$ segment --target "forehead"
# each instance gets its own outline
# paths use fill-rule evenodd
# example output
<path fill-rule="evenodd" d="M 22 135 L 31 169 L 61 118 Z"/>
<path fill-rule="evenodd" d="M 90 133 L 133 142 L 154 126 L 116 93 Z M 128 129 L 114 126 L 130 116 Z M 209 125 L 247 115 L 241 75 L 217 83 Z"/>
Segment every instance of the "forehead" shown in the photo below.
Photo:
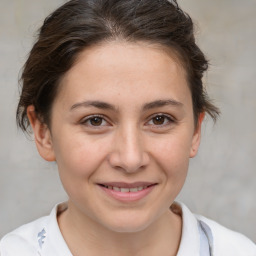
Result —
<path fill-rule="evenodd" d="M 76 62 L 70 70 L 66 73 L 61 82 L 59 94 L 63 100 L 72 101 L 78 101 L 90 97 L 103 98 L 107 100 L 112 97 L 121 97 L 122 95 L 131 96 L 135 99 L 138 98 L 142 101 L 158 97 L 162 98 L 164 94 L 172 94 L 171 97 L 178 101 L 185 100 L 186 97 L 190 97 L 190 92 L 187 84 L 185 71 L 177 59 L 175 54 L 169 51 L 156 45 L 151 45 L 144 43 L 111 42 L 85 49 L 78 57 Z"/>

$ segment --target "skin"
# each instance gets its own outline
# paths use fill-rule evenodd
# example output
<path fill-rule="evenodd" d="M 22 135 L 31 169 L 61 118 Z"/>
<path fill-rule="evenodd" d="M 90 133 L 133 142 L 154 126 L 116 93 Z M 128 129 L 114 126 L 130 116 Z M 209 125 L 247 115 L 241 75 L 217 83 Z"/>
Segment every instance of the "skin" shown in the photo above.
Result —
<path fill-rule="evenodd" d="M 36 144 L 40 155 L 48 161 L 57 161 L 60 178 L 69 197 L 68 209 L 58 217 L 60 229 L 73 255 L 158 255 L 176 255 L 180 241 L 182 228 L 181 217 L 172 212 L 169 208 L 182 188 L 187 174 L 189 159 L 196 155 L 200 143 L 201 123 L 205 114 L 200 115 L 197 128 L 194 123 L 191 93 L 187 84 L 185 71 L 172 54 L 168 54 L 161 47 L 140 43 L 135 44 L 117 41 L 92 47 L 83 51 L 75 64 L 65 75 L 61 82 L 60 90 L 53 104 L 50 128 L 37 119 L 33 105 L 27 111 L 34 132 Z M 148 195 L 139 200 L 131 202 L 121 202 L 107 195 L 98 184 L 109 182 L 123 182 L 130 183 L 139 181 L 148 182 L 156 184 Z M 92 115 L 101 115 L 94 120 Z"/>

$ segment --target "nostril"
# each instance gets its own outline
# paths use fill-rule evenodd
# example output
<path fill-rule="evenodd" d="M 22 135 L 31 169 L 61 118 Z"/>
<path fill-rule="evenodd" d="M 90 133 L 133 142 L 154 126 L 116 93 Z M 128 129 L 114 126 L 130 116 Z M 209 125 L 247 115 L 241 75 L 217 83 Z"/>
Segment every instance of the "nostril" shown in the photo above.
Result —
<path fill-rule="evenodd" d="M 117 170 L 124 171 L 130 173 L 137 172 L 135 171 L 140 171 L 145 168 L 148 164 L 149 162 L 149 158 L 148 154 L 144 151 L 144 148 L 140 144 L 139 140 L 134 141 L 136 140 L 133 138 L 126 138 L 125 141 L 121 139 L 122 140 L 118 140 L 117 139 L 118 143 L 115 143 L 115 146 L 113 152 L 109 153 L 108 160 L 111 166 Z"/>

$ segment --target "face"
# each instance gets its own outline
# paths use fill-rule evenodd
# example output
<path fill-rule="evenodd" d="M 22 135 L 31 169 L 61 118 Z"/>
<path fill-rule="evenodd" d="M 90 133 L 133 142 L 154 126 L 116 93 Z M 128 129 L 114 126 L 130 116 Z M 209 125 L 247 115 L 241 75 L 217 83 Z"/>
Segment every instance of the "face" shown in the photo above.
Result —
<path fill-rule="evenodd" d="M 36 128 L 39 121 L 30 119 L 35 132 L 37 146 L 40 154 L 47 160 L 56 160 L 61 180 L 66 191 L 69 196 L 69 206 L 72 211 L 110 230 L 121 232 L 132 232 L 142 230 L 149 226 L 170 210 L 168 209 L 180 191 L 184 183 L 188 168 L 189 158 L 196 154 L 200 138 L 200 125 L 194 128 L 192 101 L 184 70 L 171 55 L 155 46 L 137 43 L 114 42 L 87 49 L 81 53 L 78 60 L 61 81 L 60 89 L 52 109 L 51 130 L 46 127 L 42 130 Z"/>

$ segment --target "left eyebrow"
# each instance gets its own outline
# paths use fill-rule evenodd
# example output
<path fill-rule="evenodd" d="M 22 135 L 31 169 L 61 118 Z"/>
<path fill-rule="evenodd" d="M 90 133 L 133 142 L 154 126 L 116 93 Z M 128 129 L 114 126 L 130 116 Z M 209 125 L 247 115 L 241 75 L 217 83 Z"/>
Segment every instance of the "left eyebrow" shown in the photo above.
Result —
<path fill-rule="evenodd" d="M 143 104 L 142 110 L 144 111 L 149 110 L 155 108 L 166 106 L 167 106 L 182 107 L 183 105 L 182 103 L 173 99 L 169 99 L 165 100 L 158 100 L 148 103 L 147 102 L 144 106 Z"/>
<path fill-rule="evenodd" d="M 117 111 L 117 109 L 112 105 L 108 103 L 100 101 L 85 101 L 83 102 L 77 103 L 73 105 L 72 106 L 70 109 L 71 111 L 80 107 L 97 107 L 95 108 L 110 110 Z"/>

